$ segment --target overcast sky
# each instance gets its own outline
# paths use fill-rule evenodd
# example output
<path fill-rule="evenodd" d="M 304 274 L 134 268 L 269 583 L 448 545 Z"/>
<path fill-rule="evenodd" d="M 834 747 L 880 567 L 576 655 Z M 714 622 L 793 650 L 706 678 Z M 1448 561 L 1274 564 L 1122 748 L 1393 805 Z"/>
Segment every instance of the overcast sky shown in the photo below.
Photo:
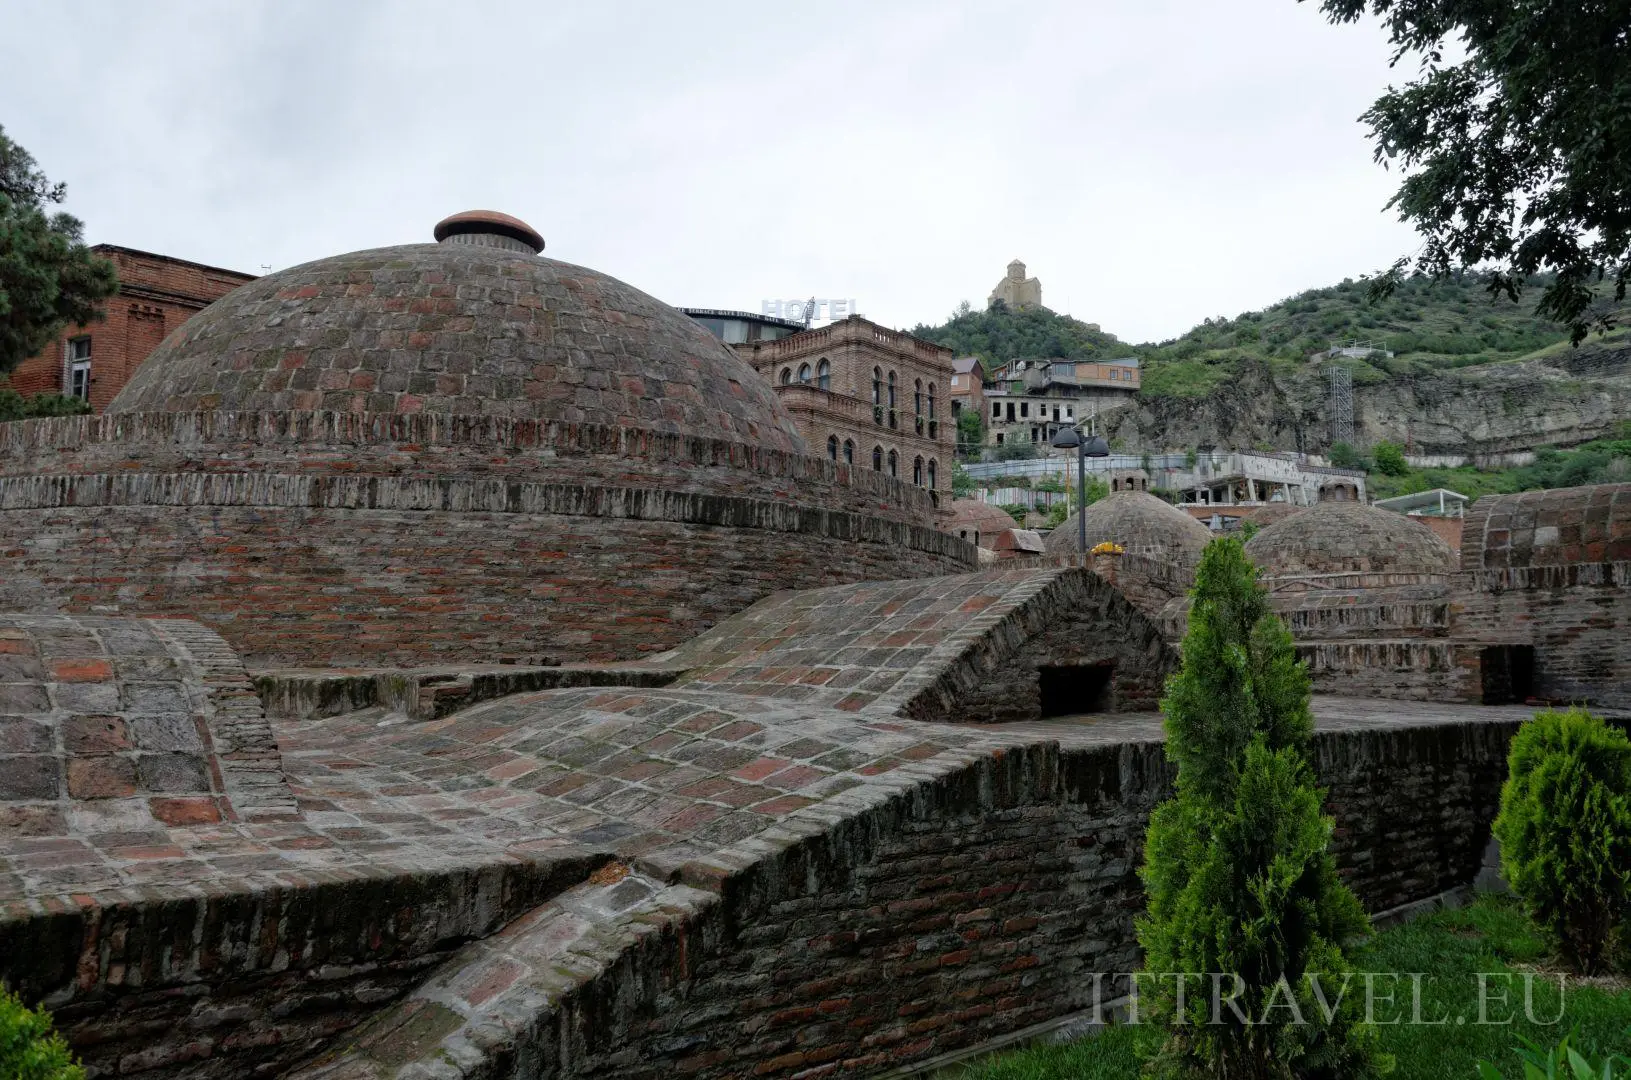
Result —
<path fill-rule="evenodd" d="M 1282 0 L 1074 0 L 797 3 L 339 0 L 317 2 L 0 0 L 0 124 L 70 190 L 67 208 L 86 222 L 88 238 L 256 273 L 358 248 L 427 241 L 434 221 L 462 208 L 495 208 L 523 218 L 545 235 L 550 256 L 600 269 L 676 305 L 756 309 L 766 297 L 854 297 L 862 314 L 892 327 L 940 321 L 963 299 L 980 305 L 1014 256 L 1042 281 L 1045 303 L 1135 342 L 1173 337 L 1207 316 L 1239 314 L 1302 290 L 1373 271 L 1418 247 L 1412 232 L 1381 209 L 1398 178 L 1375 165 L 1358 116 L 1398 72 L 1376 25 L 1330 27 L 1313 4 Z"/>

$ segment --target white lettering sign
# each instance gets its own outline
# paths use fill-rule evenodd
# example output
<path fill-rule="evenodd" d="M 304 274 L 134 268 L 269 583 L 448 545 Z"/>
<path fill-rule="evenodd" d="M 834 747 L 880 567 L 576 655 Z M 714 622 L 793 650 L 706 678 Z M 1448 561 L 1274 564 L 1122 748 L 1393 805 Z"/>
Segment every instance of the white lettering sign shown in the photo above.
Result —
<path fill-rule="evenodd" d="M 852 298 L 813 298 L 814 309 L 811 315 L 811 322 L 836 321 L 857 313 L 856 301 Z M 778 299 L 762 300 L 761 315 L 797 322 L 804 322 L 806 309 L 811 305 L 811 298 L 793 298 L 784 300 Z"/>

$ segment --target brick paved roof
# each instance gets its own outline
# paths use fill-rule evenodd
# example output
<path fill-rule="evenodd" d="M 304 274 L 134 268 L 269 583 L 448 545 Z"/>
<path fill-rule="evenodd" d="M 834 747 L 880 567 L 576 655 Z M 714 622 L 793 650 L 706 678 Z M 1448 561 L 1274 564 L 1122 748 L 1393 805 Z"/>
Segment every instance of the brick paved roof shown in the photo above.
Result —
<path fill-rule="evenodd" d="M 398 246 L 339 255 L 271 274 L 233 292 L 189 321 L 154 352 L 110 406 L 108 412 L 325 410 L 343 413 L 477 415 L 597 424 L 728 439 L 780 450 L 805 450 L 797 430 L 767 384 L 736 354 L 684 314 L 605 274 L 517 250 L 471 244 L 464 233 L 440 243 Z"/>
<path fill-rule="evenodd" d="M 1184 512 L 1149 493 L 1134 491 L 1113 493 L 1086 508 L 1087 533 L 1086 542 L 1089 549 L 1105 541 L 1121 545 L 1127 553 L 1152 558 L 1186 567 L 1194 567 L 1211 536 L 1208 529 Z M 1049 533 L 1045 541 L 1048 552 L 1055 554 L 1076 553 L 1079 536 L 1077 515 L 1073 513 Z"/>
<path fill-rule="evenodd" d="M 1405 574 L 1441 574 L 1455 569 L 1455 555 L 1447 543 L 1422 524 L 1405 516 L 1354 502 L 1324 502 L 1266 527 L 1245 544 L 1246 553 L 1269 575 L 1357 572 Z"/>

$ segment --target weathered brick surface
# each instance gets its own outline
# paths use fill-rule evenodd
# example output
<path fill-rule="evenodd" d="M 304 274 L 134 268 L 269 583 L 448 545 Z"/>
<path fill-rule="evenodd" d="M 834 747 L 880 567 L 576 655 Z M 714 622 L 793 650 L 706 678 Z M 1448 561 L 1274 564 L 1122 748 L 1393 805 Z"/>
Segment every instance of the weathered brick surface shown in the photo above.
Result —
<path fill-rule="evenodd" d="M 330 1080 L 408 1076 L 443 1060 L 473 1077 L 740 1077 L 875 1073 L 979 1042 L 1090 1005 L 1094 972 L 1126 971 L 1137 963 L 1131 922 L 1143 904 L 1136 872 L 1149 809 L 1170 792 L 1170 769 L 1156 741 L 1123 742 L 1128 731 L 1041 724 L 1027 727 L 1023 740 L 970 744 L 889 773 L 790 815 L 772 829 L 679 867 L 677 872 L 633 873 L 614 884 L 578 886 L 489 940 L 470 946 L 404 1001 L 297 1076 Z M 1443 711 L 1445 723 L 1414 726 L 1338 705 L 1345 717 L 1315 738 L 1315 764 L 1336 816 L 1338 865 L 1371 909 L 1383 909 L 1466 882 L 1478 869 L 1515 721 L 1469 722 L 1467 714 Z"/>
<path fill-rule="evenodd" d="M 1269 575 L 1281 578 L 1299 574 L 1366 573 L 1447 573 L 1455 569 L 1455 556 L 1450 546 L 1430 529 L 1408 516 L 1354 502 L 1323 502 L 1265 527 L 1245 544 L 1247 555 Z"/>
<path fill-rule="evenodd" d="M 44 615 L 0 615 L 0 703 L 0 783 L 0 803 L 9 819 L 0 831 L 38 838 L 80 836 L 105 855 L 145 844 L 173 819 L 258 820 L 291 812 L 294 802 L 284 782 L 273 736 L 240 663 L 216 636 L 195 623 Z"/>
<path fill-rule="evenodd" d="M 681 683 L 755 696 L 770 696 L 875 715 L 958 722 L 1034 719 L 1039 713 L 1039 667 L 1113 665 L 1112 701 L 1119 710 L 1151 709 L 1176 660 L 1155 627 L 1103 580 L 1081 569 L 1004 569 L 975 574 L 802 591 L 769 598 L 678 649 L 667 662 L 691 668 Z"/>
<path fill-rule="evenodd" d="M 802 451 L 804 442 L 764 381 L 732 351 L 686 316 L 615 279 L 584 267 L 496 248 L 444 243 L 399 246 L 349 253 L 284 270 L 247 284 L 196 316 L 155 351 L 109 408 L 114 412 L 229 410 L 327 410 L 341 413 L 479 415 L 585 422 L 703 436 L 718 435 L 779 450 Z"/>
<path fill-rule="evenodd" d="M 1122 546 L 1127 554 L 1158 560 L 1186 568 L 1194 568 L 1211 536 L 1209 530 L 1184 512 L 1156 497 L 1140 491 L 1115 492 L 1089 506 L 1079 515 L 1073 513 L 1048 534 L 1046 541 L 1049 554 L 1066 555 L 1079 554 L 1080 516 L 1087 519 L 1087 550 L 1103 543 L 1113 543 Z"/>
<path fill-rule="evenodd" d="M 7 425 L 1 435 L 21 456 L 1 459 L 0 546 L 10 570 L 0 581 L 0 608 L 196 616 L 226 636 L 253 665 L 369 665 L 625 658 L 670 647 L 775 590 L 796 586 L 947 573 L 972 564 L 973 546 L 923 524 L 930 509 L 925 492 L 847 466 L 707 439 L 502 419 L 179 414 L 159 417 L 109 416 Z"/>
<path fill-rule="evenodd" d="M 1531 645 L 1535 650 L 1535 694 L 1557 701 L 1587 701 L 1619 708 L 1631 707 L 1631 484 L 1612 484 L 1481 498 L 1467 511 L 1460 558 L 1467 586 L 1458 603 L 1455 621 L 1458 634 L 1472 651 L 1491 645 Z"/>

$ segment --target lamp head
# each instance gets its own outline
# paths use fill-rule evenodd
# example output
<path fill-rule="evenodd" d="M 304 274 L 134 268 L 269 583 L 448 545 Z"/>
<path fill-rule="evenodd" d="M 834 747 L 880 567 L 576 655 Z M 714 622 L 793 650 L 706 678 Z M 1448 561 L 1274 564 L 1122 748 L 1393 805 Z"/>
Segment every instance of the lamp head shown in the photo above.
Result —
<path fill-rule="evenodd" d="M 1107 441 L 1101 436 L 1095 436 L 1088 439 L 1085 447 L 1082 452 L 1085 457 L 1107 457 L 1111 453 Z"/>
<path fill-rule="evenodd" d="M 1078 431 L 1073 427 L 1064 427 L 1057 431 L 1050 441 L 1051 446 L 1058 448 L 1074 448 L 1080 445 L 1082 440 Z"/>

